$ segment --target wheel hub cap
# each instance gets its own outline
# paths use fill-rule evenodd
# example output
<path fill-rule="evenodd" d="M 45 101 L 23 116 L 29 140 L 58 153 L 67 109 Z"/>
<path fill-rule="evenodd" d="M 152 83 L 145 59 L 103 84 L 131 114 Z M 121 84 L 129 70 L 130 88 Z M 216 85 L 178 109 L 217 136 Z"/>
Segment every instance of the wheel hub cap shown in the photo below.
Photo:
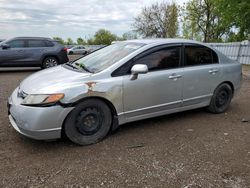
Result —
<path fill-rule="evenodd" d="M 226 91 L 222 91 L 218 94 L 217 98 L 216 103 L 218 107 L 220 107 L 226 104 L 228 100 L 228 93 Z"/>
<path fill-rule="evenodd" d="M 80 113 L 77 118 L 76 126 L 81 134 L 86 135 L 91 135 L 97 132 L 101 126 L 101 122 L 102 122 L 100 114 L 98 110 L 94 108 L 95 109 L 92 109 L 88 108 Z"/>
<path fill-rule="evenodd" d="M 57 65 L 57 61 L 54 59 L 48 59 L 46 62 L 46 66 L 47 68 L 56 66 Z"/>

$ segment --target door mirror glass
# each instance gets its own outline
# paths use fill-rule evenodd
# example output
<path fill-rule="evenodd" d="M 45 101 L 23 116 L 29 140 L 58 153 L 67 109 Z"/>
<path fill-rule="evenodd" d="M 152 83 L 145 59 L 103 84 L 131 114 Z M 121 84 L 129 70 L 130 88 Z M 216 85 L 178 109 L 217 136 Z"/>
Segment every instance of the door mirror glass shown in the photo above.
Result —
<path fill-rule="evenodd" d="M 147 65 L 141 64 L 138 64 L 134 65 L 131 69 L 131 71 L 132 75 L 131 80 L 134 80 L 138 78 L 138 74 L 146 74 L 148 72 L 148 68 Z"/>
<path fill-rule="evenodd" d="M 10 48 L 10 45 L 8 44 L 3 44 L 2 47 L 2 49 L 6 49 Z"/>

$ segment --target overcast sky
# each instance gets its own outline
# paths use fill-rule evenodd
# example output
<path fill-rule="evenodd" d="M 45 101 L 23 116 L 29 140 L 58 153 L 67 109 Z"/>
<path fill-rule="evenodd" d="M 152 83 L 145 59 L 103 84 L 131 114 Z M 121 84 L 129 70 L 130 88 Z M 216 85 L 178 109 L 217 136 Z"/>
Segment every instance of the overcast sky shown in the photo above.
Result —
<path fill-rule="evenodd" d="M 65 39 L 68 37 L 75 39 L 79 37 L 87 38 L 92 37 L 97 30 L 101 28 L 105 28 L 118 35 L 121 35 L 125 32 L 132 30 L 131 24 L 133 23 L 133 18 L 140 13 L 142 7 L 147 6 L 154 2 L 162 2 L 162 0 L 93 0 L 0 0 L 0 38 L 8 38 L 16 36 L 42 36 L 49 37 L 58 36 Z M 188 0 L 176 0 L 176 2 L 181 5 Z"/>

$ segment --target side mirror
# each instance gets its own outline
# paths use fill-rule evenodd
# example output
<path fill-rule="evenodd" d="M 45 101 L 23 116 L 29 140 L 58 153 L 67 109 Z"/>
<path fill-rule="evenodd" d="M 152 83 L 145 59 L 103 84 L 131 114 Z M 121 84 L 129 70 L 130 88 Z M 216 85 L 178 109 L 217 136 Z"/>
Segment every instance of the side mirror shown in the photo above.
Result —
<path fill-rule="evenodd" d="M 0 47 L 2 47 L 2 49 L 6 49 L 10 48 L 10 45 L 8 44 L 4 44 Z"/>
<path fill-rule="evenodd" d="M 138 78 L 138 74 L 146 74 L 148 72 L 148 68 L 147 65 L 141 64 L 138 64 L 134 65 L 131 69 L 131 71 L 132 75 L 131 80 L 134 80 Z"/>

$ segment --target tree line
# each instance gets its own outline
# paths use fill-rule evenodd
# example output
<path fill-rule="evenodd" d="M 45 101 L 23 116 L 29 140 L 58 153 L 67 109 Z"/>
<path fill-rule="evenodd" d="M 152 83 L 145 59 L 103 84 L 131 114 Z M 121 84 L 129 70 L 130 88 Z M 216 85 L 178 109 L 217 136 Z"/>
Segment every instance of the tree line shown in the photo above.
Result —
<path fill-rule="evenodd" d="M 173 38 L 178 37 L 195 40 L 206 42 L 229 42 L 246 40 L 250 40 L 250 5 L 249 0 L 190 0 L 182 6 L 178 6 L 175 2 L 169 3 L 165 1 L 160 3 L 156 2 L 149 6 L 143 8 L 138 16 L 134 18 L 134 23 L 132 24 L 133 30 L 124 34 L 120 37 L 105 29 L 101 29 L 95 33 L 94 37 L 85 40 L 82 38 L 77 38 L 77 44 L 109 44 L 113 41 L 134 39 L 139 37 L 144 38 Z M 61 38 L 55 37 L 58 40 L 65 44 L 72 44 L 74 43 L 70 37 L 65 42 Z"/>
<path fill-rule="evenodd" d="M 62 44 L 67 45 L 104 45 L 108 45 L 112 43 L 114 41 L 130 40 L 138 38 L 138 36 L 136 32 L 130 31 L 125 33 L 120 37 L 112 33 L 108 30 L 104 29 L 101 29 L 97 31 L 92 38 L 86 39 L 86 40 L 80 37 L 76 39 L 76 42 L 74 42 L 71 38 L 67 38 L 67 39 L 65 42 L 62 38 L 58 37 L 53 37 L 53 39 L 58 41 Z"/>

